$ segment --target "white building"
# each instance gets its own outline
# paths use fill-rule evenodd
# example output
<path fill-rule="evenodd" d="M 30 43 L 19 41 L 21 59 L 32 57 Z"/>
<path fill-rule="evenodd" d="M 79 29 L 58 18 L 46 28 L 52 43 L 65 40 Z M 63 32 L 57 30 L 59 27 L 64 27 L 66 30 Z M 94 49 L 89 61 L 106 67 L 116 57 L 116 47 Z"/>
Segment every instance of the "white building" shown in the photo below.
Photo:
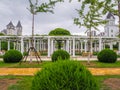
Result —
<path fill-rule="evenodd" d="M 115 23 L 115 18 L 113 14 L 109 12 L 106 18 L 107 22 L 108 21 L 105 26 L 104 28 L 105 32 L 105 36 L 108 37 L 116 37 L 117 36 L 119 31 L 118 27 Z"/>
<path fill-rule="evenodd" d="M 91 31 L 91 35 L 93 36 L 97 36 L 108 37 L 116 37 L 118 35 L 119 31 L 118 25 L 115 24 L 115 18 L 113 14 L 109 12 L 106 17 L 106 20 L 107 22 L 104 27 L 104 31 L 99 33 L 99 34 L 96 35 L 96 31 Z M 90 34 L 90 32 L 88 32 L 87 35 L 88 37 Z"/>
<path fill-rule="evenodd" d="M 19 20 L 17 24 L 15 27 L 11 21 L 10 22 L 7 26 L 6 24 L 6 29 L 2 30 L 1 32 L 5 34 L 6 35 L 22 35 L 22 26 Z"/>

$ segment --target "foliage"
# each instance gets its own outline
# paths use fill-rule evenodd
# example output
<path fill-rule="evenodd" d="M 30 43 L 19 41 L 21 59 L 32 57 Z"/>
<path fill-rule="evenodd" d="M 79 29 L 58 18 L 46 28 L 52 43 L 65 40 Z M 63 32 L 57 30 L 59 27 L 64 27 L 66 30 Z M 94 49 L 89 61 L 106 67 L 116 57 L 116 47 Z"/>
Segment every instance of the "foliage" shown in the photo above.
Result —
<path fill-rule="evenodd" d="M 2 41 L 1 44 L 1 49 L 4 50 L 8 50 L 8 42 L 6 41 Z M 14 46 L 12 41 L 11 43 L 10 41 L 10 49 L 13 49 L 13 45 Z"/>
<path fill-rule="evenodd" d="M 91 52 L 92 50 L 91 45 L 92 47 L 92 42 L 91 38 L 92 40 L 91 35 L 92 37 L 91 33 L 92 29 L 95 30 L 99 30 L 98 27 L 99 25 L 107 23 L 106 22 L 106 21 L 102 19 L 102 15 L 100 11 L 97 9 L 101 8 L 101 3 L 100 5 L 99 0 L 81 0 L 82 3 L 81 8 L 82 9 L 77 10 L 77 11 L 79 15 L 79 17 L 75 18 L 74 19 L 74 24 L 75 24 L 80 27 L 82 27 L 82 26 L 86 28 L 86 32 L 85 33 L 87 32 L 90 33 L 88 43 L 88 48 L 89 50 L 87 51 Z M 90 52 L 88 56 L 88 64 L 90 64 Z M 86 10 L 87 8 L 87 12 Z"/>
<path fill-rule="evenodd" d="M 96 55 L 100 52 L 93 52 L 93 55 Z"/>
<path fill-rule="evenodd" d="M 100 11 L 97 10 L 101 7 L 97 4 L 100 3 L 96 0 L 97 1 L 93 0 L 92 1 L 88 0 L 84 0 L 83 2 L 82 0 L 82 5 L 80 10 L 77 10 L 77 11 L 79 15 L 79 17 L 74 19 L 74 23 L 79 26 L 81 27 L 82 26 L 86 27 L 87 30 L 85 31 L 87 32 L 91 30 L 92 28 L 96 30 L 99 30 L 97 27 L 102 24 L 105 24 L 106 22 L 106 21 L 102 19 L 102 15 Z M 84 14 L 84 10 L 87 6 L 87 9 L 89 5 L 89 10 L 85 13 Z M 93 1 L 95 2 L 92 2 Z"/>
<path fill-rule="evenodd" d="M 5 34 L 4 33 L 0 33 L 0 36 L 4 36 Z"/>
<path fill-rule="evenodd" d="M 100 53 L 98 53 L 97 59 L 98 57 L 98 61 L 108 63 L 115 63 L 117 60 L 117 55 L 113 50 L 107 49 L 102 50 Z"/>
<path fill-rule="evenodd" d="M 28 56 L 28 52 L 23 52 L 23 56 Z"/>
<path fill-rule="evenodd" d="M 52 57 L 51 57 L 53 62 L 59 60 L 66 60 L 70 58 L 70 56 L 68 52 L 64 50 L 56 50 L 58 51 L 54 51 L 52 55 Z"/>
<path fill-rule="evenodd" d="M 10 49 L 12 50 L 7 51 L 3 56 L 3 59 L 5 63 L 14 63 L 18 62 L 22 59 L 22 55 L 20 51 L 14 50 Z"/>
<path fill-rule="evenodd" d="M 81 64 L 75 61 L 70 61 L 66 60 L 64 61 L 58 61 L 48 65 L 40 71 L 38 71 L 36 75 L 34 77 L 32 84 L 32 90 L 99 90 L 99 88 L 98 84 L 96 80 L 88 70 Z"/>
<path fill-rule="evenodd" d="M 53 9 L 56 3 L 61 2 L 63 2 L 63 0 L 53 0 L 55 1 L 49 0 L 48 4 L 47 2 L 44 2 L 39 5 L 38 2 L 38 0 L 34 0 L 37 1 L 33 4 L 34 3 L 30 0 L 29 0 L 30 6 L 30 8 L 28 9 L 31 13 L 35 15 L 36 14 L 38 13 L 36 12 L 45 12 L 45 13 L 49 12 L 53 13 Z"/>
<path fill-rule="evenodd" d="M 60 36 L 71 35 L 71 34 L 68 30 L 61 28 L 57 28 L 49 32 L 49 35 L 54 36 Z M 57 40 L 58 48 L 59 49 L 61 49 L 62 40 Z"/>
<path fill-rule="evenodd" d="M 71 35 L 69 31 L 62 28 L 57 28 L 49 32 L 49 35 L 59 36 L 63 35 L 61 36 L 67 35 Z"/>

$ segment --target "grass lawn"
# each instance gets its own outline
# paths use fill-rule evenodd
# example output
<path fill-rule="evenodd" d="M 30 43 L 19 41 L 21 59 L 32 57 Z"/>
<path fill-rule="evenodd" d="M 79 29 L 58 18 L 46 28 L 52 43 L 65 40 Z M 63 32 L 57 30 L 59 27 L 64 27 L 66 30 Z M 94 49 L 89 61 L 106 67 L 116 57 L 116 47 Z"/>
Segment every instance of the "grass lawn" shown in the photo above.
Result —
<path fill-rule="evenodd" d="M 5 63 L 2 61 L 0 61 L 0 68 L 40 68 L 49 63 L 53 63 L 49 61 L 48 61 L 40 63 L 39 64 L 36 62 L 28 63 L 30 62 L 23 63 L 19 64 L 21 63 Z"/>
<path fill-rule="evenodd" d="M 9 85 L 8 90 L 30 90 L 32 83 L 33 76 L 0 76 L 0 80 L 5 79 L 18 79 L 17 83 L 12 85 Z M 119 78 L 120 80 L 120 76 L 95 76 L 95 77 L 98 81 L 100 85 L 101 89 L 102 90 L 109 90 L 108 87 L 109 86 L 104 85 L 103 82 L 105 79 L 112 78 Z"/>
<path fill-rule="evenodd" d="M 9 84 L 8 90 L 30 90 L 32 82 L 33 76 L 14 76 L 10 75 L 12 76 L 0 76 L 0 80 L 6 79 L 10 80 L 9 79 L 13 80 L 11 79 L 17 79 L 17 83 L 10 85 Z M 2 61 L 0 61 L 0 68 L 7 68 L 5 67 L 12 68 L 41 68 L 49 63 L 53 63 L 54 62 L 46 61 L 39 64 L 36 62 L 28 63 L 30 62 L 22 63 L 20 66 L 20 63 L 5 63 Z M 89 66 L 87 63 L 87 61 L 78 61 L 78 63 L 81 63 L 87 67 L 102 68 L 120 68 L 120 61 L 118 61 L 115 63 L 103 63 L 96 61 L 91 61 Z M 107 75 L 109 76 L 95 76 L 95 77 L 98 81 L 101 87 L 101 90 L 109 90 L 108 87 L 109 86 L 107 86 L 103 83 L 104 81 L 105 80 L 109 78 L 119 78 L 120 80 L 120 75 L 116 76 L 117 75 L 113 76 Z"/>
<path fill-rule="evenodd" d="M 20 63 L 5 63 L 2 61 L 0 61 L 0 68 L 4 68 L 2 67 L 7 68 L 5 67 L 10 68 L 41 68 L 45 65 L 49 63 L 54 63 L 50 61 L 45 61 L 41 63 L 38 64 L 37 62 L 33 62 L 31 63 L 27 62 L 25 63 L 21 63 L 21 66 Z M 77 61 L 88 67 L 101 68 L 120 68 L 120 61 L 118 61 L 114 63 L 103 63 L 96 61 L 91 61 L 89 66 L 87 63 L 87 61 Z"/>

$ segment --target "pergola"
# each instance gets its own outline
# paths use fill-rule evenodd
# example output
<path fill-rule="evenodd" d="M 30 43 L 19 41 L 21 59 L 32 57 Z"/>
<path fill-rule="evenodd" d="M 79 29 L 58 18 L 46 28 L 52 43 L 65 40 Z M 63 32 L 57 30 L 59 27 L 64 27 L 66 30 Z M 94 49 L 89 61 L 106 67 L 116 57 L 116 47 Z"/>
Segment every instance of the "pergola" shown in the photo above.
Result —
<path fill-rule="evenodd" d="M 75 55 L 76 57 L 76 52 L 87 52 L 88 50 L 88 45 L 89 37 L 87 36 L 74 35 L 68 36 L 47 36 L 42 35 L 38 36 L 35 36 L 33 37 L 34 41 L 34 46 L 38 52 L 42 52 L 44 51 L 46 52 L 48 57 L 50 57 L 52 53 L 56 50 L 58 49 L 56 48 L 57 44 L 56 40 L 61 40 L 62 42 L 62 49 L 63 49 L 70 53 L 70 55 L 74 57 Z M 7 41 L 8 45 L 7 49 L 9 50 L 10 48 L 10 42 L 13 42 L 14 48 L 15 49 L 21 51 L 21 53 L 26 52 L 31 45 L 31 40 L 32 36 L 29 36 L 26 35 L 22 36 L 1 36 L 0 39 L 0 51 L 1 49 L 1 41 Z M 92 37 L 92 43 L 93 43 L 91 47 L 92 47 L 91 52 L 98 52 L 105 48 L 106 43 L 108 46 L 109 44 L 111 51 L 113 48 L 113 44 L 118 43 L 119 43 L 118 50 L 119 52 L 120 50 L 120 38 L 116 37 L 106 37 L 94 36 L 96 37 Z"/>

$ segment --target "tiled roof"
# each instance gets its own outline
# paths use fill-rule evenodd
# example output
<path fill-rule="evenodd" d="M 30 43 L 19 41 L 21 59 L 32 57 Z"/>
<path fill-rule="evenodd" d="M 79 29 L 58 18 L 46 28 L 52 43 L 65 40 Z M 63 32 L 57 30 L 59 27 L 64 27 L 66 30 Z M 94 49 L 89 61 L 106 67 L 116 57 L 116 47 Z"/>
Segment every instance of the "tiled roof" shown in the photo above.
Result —
<path fill-rule="evenodd" d="M 10 26 L 14 27 L 13 23 L 10 21 L 10 23 L 6 26 Z"/>
<path fill-rule="evenodd" d="M 18 23 L 16 27 L 22 27 L 21 23 L 20 22 L 19 20 Z"/>
<path fill-rule="evenodd" d="M 114 20 L 115 18 L 113 14 L 109 12 L 107 16 L 107 19 L 110 19 L 112 17 Z"/>

